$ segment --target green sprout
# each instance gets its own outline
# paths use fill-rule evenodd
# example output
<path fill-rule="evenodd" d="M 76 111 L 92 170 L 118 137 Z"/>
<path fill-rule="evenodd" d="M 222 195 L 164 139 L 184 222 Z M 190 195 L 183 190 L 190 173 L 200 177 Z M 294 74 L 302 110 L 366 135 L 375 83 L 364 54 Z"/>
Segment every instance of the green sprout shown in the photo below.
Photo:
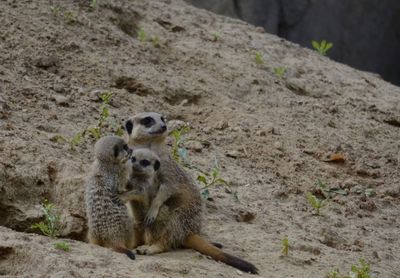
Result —
<path fill-rule="evenodd" d="M 72 11 L 69 10 L 64 13 L 64 17 L 67 24 L 75 24 L 73 23 L 77 22 L 77 15 Z"/>
<path fill-rule="evenodd" d="M 101 94 L 100 93 L 100 98 L 102 101 L 102 103 L 100 107 L 100 118 L 96 127 L 89 128 L 85 131 L 87 131 L 96 139 L 102 138 L 101 137 L 103 132 L 102 132 L 106 122 L 108 121 L 110 115 L 109 108 L 109 104 L 111 100 L 112 96 L 112 92 L 105 92 Z"/>
<path fill-rule="evenodd" d="M 262 66 L 260 65 L 264 65 L 265 61 L 262 54 L 259 52 L 255 52 L 255 60 L 256 64 Z"/>
<path fill-rule="evenodd" d="M 215 31 L 213 32 L 211 32 L 212 37 L 213 35 L 213 40 L 211 40 L 215 42 L 219 40 L 220 34 L 219 32 Z"/>
<path fill-rule="evenodd" d="M 152 36 L 151 41 L 154 47 L 159 47 L 161 45 L 160 42 L 160 38 L 157 36 Z"/>
<path fill-rule="evenodd" d="M 199 190 L 201 190 L 202 196 L 207 200 L 210 194 L 208 188 L 219 184 L 228 185 L 228 184 L 224 179 L 220 178 L 220 168 L 216 167 L 210 171 L 212 172 L 210 173 L 206 173 L 204 172 L 198 175 L 197 180 L 204 186 Z"/>
<path fill-rule="evenodd" d="M 97 9 L 98 3 L 98 1 L 96 0 L 92 0 L 90 4 L 90 8 L 93 10 Z"/>
<path fill-rule="evenodd" d="M 54 247 L 57 249 L 62 250 L 68 252 L 71 250 L 70 245 L 66 242 L 58 242 L 54 244 Z"/>
<path fill-rule="evenodd" d="M 180 128 L 172 130 L 170 134 L 174 139 L 172 147 L 172 156 L 175 160 L 175 161 L 179 163 L 184 162 L 187 156 L 187 151 L 183 146 L 184 140 L 185 142 L 184 136 L 190 131 L 190 127 L 188 126 L 184 126 Z"/>
<path fill-rule="evenodd" d="M 277 76 L 281 78 L 285 75 L 286 71 L 286 68 L 282 67 L 276 67 L 275 69 L 274 67 L 274 72 Z"/>
<path fill-rule="evenodd" d="M 312 47 L 322 55 L 324 55 L 324 57 L 327 53 L 327 51 L 333 47 L 333 43 L 329 42 L 325 41 L 327 40 L 322 40 L 320 43 L 316 41 L 313 40 L 312 43 Z"/>
<path fill-rule="evenodd" d="M 284 256 L 288 256 L 289 252 L 290 242 L 287 236 L 285 236 L 281 241 L 282 247 L 281 251 Z"/>
<path fill-rule="evenodd" d="M 351 270 L 349 273 L 349 277 L 352 278 L 370 278 L 370 266 L 362 259 L 360 259 L 359 262 L 360 266 L 354 265 L 351 266 Z"/>
<path fill-rule="evenodd" d="M 340 278 L 340 274 L 338 269 L 337 268 L 333 270 L 328 273 L 327 273 L 326 277 L 329 278 Z"/>
<path fill-rule="evenodd" d="M 76 135 L 69 140 L 69 142 L 71 150 L 75 150 L 75 147 L 81 143 L 82 139 L 82 133 L 77 133 Z"/>
<path fill-rule="evenodd" d="M 45 217 L 44 221 L 34 224 L 30 227 L 33 229 L 39 229 L 42 234 L 53 238 L 57 237 L 59 235 L 61 228 L 60 220 L 60 216 L 54 212 L 54 204 L 50 203 L 46 200 L 45 200 L 42 205 L 42 210 L 45 216 Z"/>
<path fill-rule="evenodd" d="M 147 35 L 143 28 L 140 28 L 138 32 L 138 38 L 140 42 L 146 42 L 147 40 Z"/>
<path fill-rule="evenodd" d="M 319 199 L 315 196 L 312 193 L 308 192 L 307 197 L 307 199 L 310 204 L 315 210 L 318 216 L 319 214 L 320 216 L 320 209 L 324 207 L 325 205 L 325 200 L 321 200 Z"/>

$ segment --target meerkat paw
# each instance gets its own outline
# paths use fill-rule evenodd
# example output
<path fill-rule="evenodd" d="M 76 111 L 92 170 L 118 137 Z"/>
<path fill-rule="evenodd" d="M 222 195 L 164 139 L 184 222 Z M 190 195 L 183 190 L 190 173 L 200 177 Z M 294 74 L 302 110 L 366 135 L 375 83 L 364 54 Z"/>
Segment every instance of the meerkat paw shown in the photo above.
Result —
<path fill-rule="evenodd" d="M 163 252 L 163 249 L 157 245 L 143 245 L 136 248 L 136 250 L 137 254 L 144 255 L 150 255 L 159 253 Z"/>
<path fill-rule="evenodd" d="M 153 224 L 157 217 L 159 212 L 158 208 L 156 208 L 150 207 L 144 220 L 144 222 L 146 226 L 151 226 L 149 225 Z"/>

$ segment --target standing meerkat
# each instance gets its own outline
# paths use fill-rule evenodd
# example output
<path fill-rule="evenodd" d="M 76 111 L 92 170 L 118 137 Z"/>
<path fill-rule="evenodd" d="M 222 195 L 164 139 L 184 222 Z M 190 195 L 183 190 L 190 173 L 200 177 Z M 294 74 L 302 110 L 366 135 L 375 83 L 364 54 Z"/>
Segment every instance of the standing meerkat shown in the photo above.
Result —
<path fill-rule="evenodd" d="M 146 229 L 147 225 L 145 224 L 146 218 L 152 202 L 159 189 L 159 182 L 156 174 L 160 167 L 160 159 L 155 153 L 148 149 L 135 149 L 132 154 L 127 166 L 131 168 L 128 183 L 126 187 L 127 190 L 119 195 L 120 199 L 124 202 L 130 202 L 134 218 L 134 229 L 135 239 L 133 247 L 135 248 L 138 246 L 142 245 L 152 236 L 148 229 Z M 145 241 L 145 237 L 148 239 Z"/>
<path fill-rule="evenodd" d="M 214 260 L 223 262 L 240 270 L 256 274 L 258 271 L 254 265 L 244 260 L 224 252 L 199 236 L 201 227 L 203 206 L 200 191 L 192 179 L 172 158 L 166 148 L 165 139 L 167 136 L 167 127 L 164 117 L 157 113 L 149 112 L 147 113 L 140 113 L 129 119 L 125 122 L 126 138 L 129 145 L 135 148 L 148 148 L 158 155 L 162 165 L 157 174 L 159 185 L 157 193 L 152 200 L 150 207 L 145 217 L 145 221 L 150 230 L 155 227 L 151 237 L 145 237 L 145 244 L 137 248 L 137 252 L 141 254 L 154 254 L 181 247 L 191 248 L 213 258 Z M 161 207 L 163 214 L 168 213 L 169 216 L 157 217 L 160 209 Z M 164 210 L 164 205 L 168 208 Z"/>
<path fill-rule="evenodd" d="M 88 238 L 90 243 L 109 248 L 121 253 L 125 253 L 130 259 L 135 259 L 135 254 L 128 249 L 132 249 L 133 241 L 132 220 L 129 215 L 127 207 L 124 203 L 118 196 L 118 190 L 124 187 L 128 178 L 128 169 L 125 164 L 129 157 L 131 152 L 127 145 L 122 138 L 111 136 L 102 137 L 95 145 L 94 150 L 94 160 L 91 171 L 86 182 L 86 189 L 85 193 L 86 209 L 88 220 Z"/>

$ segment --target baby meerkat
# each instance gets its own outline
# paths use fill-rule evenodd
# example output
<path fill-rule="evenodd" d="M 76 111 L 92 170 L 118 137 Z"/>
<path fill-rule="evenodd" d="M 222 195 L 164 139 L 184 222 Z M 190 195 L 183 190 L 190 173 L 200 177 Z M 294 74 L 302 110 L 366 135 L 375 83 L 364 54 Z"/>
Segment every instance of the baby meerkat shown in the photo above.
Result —
<path fill-rule="evenodd" d="M 193 249 L 211 257 L 217 261 L 221 261 L 245 272 L 258 273 L 257 268 L 252 264 L 242 259 L 226 253 L 222 251 L 215 246 L 199 236 L 201 225 L 203 204 L 199 189 L 191 178 L 172 158 L 166 148 L 165 139 L 167 135 L 167 128 L 165 120 L 163 116 L 157 113 L 150 112 L 137 114 L 125 122 L 126 140 L 131 147 L 136 148 L 147 148 L 154 152 L 160 159 L 161 166 L 156 175 L 158 185 L 158 190 L 152 199 L 149 209 L 146 214 L 145 218 L 148 226 L 144 231 L 144 245 L 138 247 L 137 252 L 141 254 L 154 254 L 167 251 L 174 248 L 184 247 Z"/>
<path fill-rule="evenodd" d="M 148 149 L 141 148 L 134 150 L 128 164 L 131 169 L 129 179 L 127 186 L 127 191 L 123 192 L 119 195 L 120 199 L 125 202 L 130 202 L 134 218 L 134 227 L 135 239 L 134 248 L 140 245 L 144 244 L 145 228 L 149 222 L 148 215 L 158 214 L 159 208 L 154 206 L 154 199 L 159 189 L 159 183 L 156 174 L 160 167 L 160 159 L 155 153 Z"/>
<path fill-rule="evenodd" d="M 90 243 L 109 248 L 121 253 L 125 253 L 130 259 L 135 259 L 135 254 L 129 250 L 132 249 L 133 241 L 132 220 L 128 213 L 128 209 L 122 200 L 118 196 L 118 190 L 125 186 L 128 178 L 128 169 L 126 163 L 132 152 L 122 138 L 111 136 L 102 137 L 95 145 L 94 150 L 94 155 L 95 159 L 90 173 L 86 182 L 86 189 L 85 193 L 86 209 L 88 220 L 88 238 Z"/>

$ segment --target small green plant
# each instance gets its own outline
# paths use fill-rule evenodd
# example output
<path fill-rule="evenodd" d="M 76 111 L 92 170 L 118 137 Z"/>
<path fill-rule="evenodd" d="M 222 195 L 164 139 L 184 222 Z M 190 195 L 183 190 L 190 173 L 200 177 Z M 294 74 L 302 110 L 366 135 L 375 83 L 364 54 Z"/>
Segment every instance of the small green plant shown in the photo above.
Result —
<path fill-rule="evenodd" d="M 174 139 L 172 147 L 172 157 L 179 163 L 180 163 L 186 160 L 187 156 L 187 151 L 183 146 L 183 142 L 185 141 L 184 136 L 190 131 L 190 127 L 188 126 L 184 126 L 180 128 L 172 130 L 170 134 Z"/>
<path fill-rule="evenodd" d="M 94 10 L 97 9 L 98 3 L 98 1 L 96 0 L 91 0 L 90 7 L 93 11 Z"/>
<path fill-rule="evenodd" d="M 325 200 L 321 200 L 319 199 L 311 193 L 309 191 L 307 194 L 307 199 L 310 204 L 315 210 L 318 216 L 319 214 L 320 216 L 320 209 L 324 207 L 325 205 Z"/>
<path fill-rule="evenodd" d="M 352 278 L 370 278 L 370 267 L 368 263 L 367 263 L 362 259 L 360 259 L 359 262 L 360 266 L 354 265 L 351 266 L 351 270 L 349 273 L 349 277 Z"/>
<path fill-rule="evenodd" d="M 158 47 L 162 44 L 160 44 L 160 39 L 159 37 L 155 35 L 156 36 L 152 36 L 151 41 L 154 47 Z"/>
<path fill-rule="evenodd" d="M 279 78 L 283 78 L 283 76 L 284 76 L 286 72 L 286 68 L 282 67 L 276 67 L 275 69 L 274 67 L 274 72 Z"/>
<path fill-rule="evenodd" d="M 212 38 L 213 36 L 213 41 L 215 42 L 219 40 L 220 34 L 219 32 L 215 31 L 213 32 L 211 32 Z"/>
<path fill-rule="evenodd" d="M 329 42 L 325 41 L 327 40 L 321 40 L 323 41 L 319 42 L 313 40 L 312 43 L 313 48 L 317 51 L 322 55 L 326 55 L 328 50 L 332 48 L 333 47 L 333 43 Z"/>
<path fill-rule="evenodd" d="M 289 252 L 290 244 L 290 242 L 287 236 L 285 236 L 281 241 L 282 247 L 281 251 L 284 256 L 288 256 Z"/>
<path fill-rule="evenodd" d="M 61 11 L 61 7 L 57 5 L 53 5 L 55 6 L 50 6 L 50 9 L 54 16 L 58 17 L 60 15 Z"/>
<path fill-rule="evenodd" d="M 62 250 L 68 252 L 71 250 L 70 245 L 66 242 L 58 242 L 54 244 L 54 247 L 57 249 Z"/>
<path fill-rule="evenodd" d="M 101 94 L 100 93 L 100 98 L 102 101 L 102 103 L 100 107 L 100 117 L 98 122 L 96 126 L 91 128 L 86 129 L 96 140 L 101 138 L 103 131 L 104 126 L 105 124 L 108 120 L 110 115 L 109 108 L 109 104 L 111 100 L 112 96 L 112 92 L 105 92 Z"/>
<path fill-rule="evenodd" d="M 148 37 L 146 33 L 143 28 L 140 28 L 138 32 L 138 38 L 140 42 L 145 42 L 147 41 L 147 37 Z"/>
<path fill-rule="evenodd" d="M 50 203 L 46 200 L 45 200 L 42 205 L 42 210 L 43 212 L 45 217 L 44 221 L 42 221 L 38 223 L 32 225 L 31 228 L 35 229 L 39 229 L 42 234 L 50 237 L 54 238 L 58 236 L 61 229 L 60 218 L 60 216 L 54 212 L 54 204 Z"/>
<path fill-rule="evenodd" d="M 341 276 L 338 269 L 335 269 L 331 271 L 326 274 L 326 278 L 340 278 Z"/>
<path fill-rule="evenodd" d="M 260 65 L 264 65 L 265 61 L 263 56 L 262 53 L 258 52 L 255 52 L 255 60 L 256 64 L 262 66 Z"/>
<path fill-rule="evenodd" d="M 197 180 L 204 186 L 200 189 L 201 191 L 203 196 L 206 200 L 209 196 L 209 192 L 208 188 L 219 184 L 228 185 L 228 184 L 224 179 L 220 178 L 220 168 L 216 167 L 212 169 L 210 173 L 206 173 L 204 172 L 198 175 Z"/>
<path fill-rule="evenodd" d="M 64 13 L 64 17 L 67 24 L 73 24 L 77 22 L 77 16 L 73 11 L 69 10 L 68 10 Z"/>
<path fill-rule="evenodd" d="M 75 147 L 79 145 L 81 143 L 82 139 L 82 133 L 77 133 L 76 135 L 69 140 L 69 143 L 71 150 L 75 150 Z"/>

